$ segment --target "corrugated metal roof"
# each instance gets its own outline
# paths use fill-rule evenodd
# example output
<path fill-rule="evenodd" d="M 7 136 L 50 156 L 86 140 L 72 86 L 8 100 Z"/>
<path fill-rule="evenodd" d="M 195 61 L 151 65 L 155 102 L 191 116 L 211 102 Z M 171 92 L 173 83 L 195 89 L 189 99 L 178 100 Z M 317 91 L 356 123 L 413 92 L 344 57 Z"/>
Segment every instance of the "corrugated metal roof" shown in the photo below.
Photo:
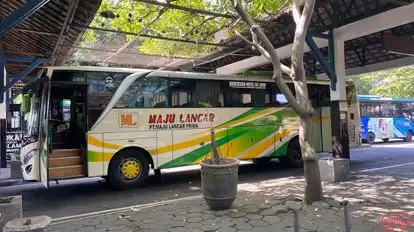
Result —
<path fill-rule="evenodd" d="M 72 27 L 68 22 L 66 29 L 61 33 L 66 20 L 69 16 L 70 12 L 73 11 L 73 15 L 72 22 L 80 24 L 89 25 L 101 3 L 101 0 L 51 0 L 46 4 L 19 24 L 5 35 L 1 41 L 4 52 L 8 55 L 28 56 L 32 56 L 48 58 L 56 65 L 60 65 L 66 56 L 70 48 L 78 39 L 82 34 L 84 30 L 80 28 Z M 0 20 L 4 19 L 13 12 L 24 5 L 25 0 L 8 0 L 6 1 L 0 1 Z M 7 72 L 10 76 L 23 70 L 30 64 L 22 62 L 7 62 L 6 67 Z M 51 54 L 55 51 L 54 58 Z M 62 38 L 59 37 L 62 33 Z"/>

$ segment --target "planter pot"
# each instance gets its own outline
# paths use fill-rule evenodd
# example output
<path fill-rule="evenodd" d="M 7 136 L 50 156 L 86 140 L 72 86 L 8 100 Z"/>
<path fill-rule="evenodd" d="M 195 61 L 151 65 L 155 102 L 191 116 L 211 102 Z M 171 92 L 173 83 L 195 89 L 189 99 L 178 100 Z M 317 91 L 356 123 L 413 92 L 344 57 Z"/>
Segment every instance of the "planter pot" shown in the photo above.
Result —
<path fill-rule="evenodd" d="M 332 183 L 344 181 L 349 180 L 350 166 L 350 161 L 349 159 L 341 158 L 330 158 L 326 159 L 320 159 L 319 162 L 320 173 L 321 179 L 322 181 L 326 181 Z"/>
<path fill-rule="evenodd" d="M 238 174 L 239 160 L 232 158 L 222 158 L 223 163 L 218 165 L 216 164 L 212 164 L 212 160 L 208 159 L 201 162 L 201 176 L 202 190 L 203 196 L 209 206 L 213 210 L 221 210 L 230 208 L 235 199 L 237 194 Z"/>
<path fill-rule="evenodd" d="M 0 229 L 2 229 L 7 222 L 18 218 L 22 218 L 23 216 L 22 203 L 22 197 L 20 196 L 13 196 L 11 197 L 10 198 L 10 202 L 6 203 L 0 203 L 0 211 L 1 215 L 0 222 Z"/>

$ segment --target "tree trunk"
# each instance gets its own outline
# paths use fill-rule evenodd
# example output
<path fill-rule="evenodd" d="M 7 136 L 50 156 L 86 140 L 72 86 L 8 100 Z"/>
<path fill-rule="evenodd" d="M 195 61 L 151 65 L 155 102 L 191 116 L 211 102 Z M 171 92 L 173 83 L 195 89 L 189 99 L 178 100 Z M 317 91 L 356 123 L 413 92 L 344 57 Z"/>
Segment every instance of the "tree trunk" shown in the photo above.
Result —
<path fill-rule="evenodd" d="M 316 152 L 313 147 L 312 139 L 312 116 L 306 117 L 301 117 L 301 120 L 299 130 L 299 138 L 301 149 L 304 166 L 304 174 L 306 182 L 305 185 L 305 200 L 306 204 L 310 204 L 315 201 L 323 201 L 323 194 L 321 181 L 318 160 L 318 156 Z"/>

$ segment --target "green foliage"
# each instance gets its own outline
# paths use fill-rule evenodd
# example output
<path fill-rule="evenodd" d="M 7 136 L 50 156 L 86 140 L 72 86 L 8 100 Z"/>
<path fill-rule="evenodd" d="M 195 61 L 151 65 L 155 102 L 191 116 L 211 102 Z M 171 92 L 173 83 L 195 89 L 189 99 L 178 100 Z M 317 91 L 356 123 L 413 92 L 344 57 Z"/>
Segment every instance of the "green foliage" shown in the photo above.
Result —
<path fill-rule="evenodd" d="M 382 96 L 387 97 L 414 97 L 414 65 L 409 67 L 398 68 L 391 70 L 383 71 L 372 73 L 357 75 L 349 79 L 354 81 L 358 94 L 370 94 Z"/>
<path fill-rule="evenodd" d="M 178 39 L 183 39 L 201 42 L 220 43 L 224 38 L 233 36 L 232 28 L 226 27 L 231 24 L 231 20 L 226 18 L 208 16 L 174 9 L 167 9 L 156 22 L 144 33 L 155 36 L 159 36 Z M 134 0 L 103 0 L 98 12 L 90 26 L 138 34 L 142 30 L 159 15 L 164 7 L 139 2 Z M 140 37 L 137 46 L 137 51 L 144 54 L 188 57 L 201 56 L 209 54 L 216 48 L 215 46 L 177 42 L 159 39 Z M 170 2 L 172 4 L 219 13 L 236 15 L 231 4 L 230 0 L 176 0 Z M 280 8 L 290 3 L 290 0 L 251 0 L 247 3 L 243 2 L 251 15 L 258 20 L 268 16 L 268 14 L 274 14 L 278 12 Z M 91 46 L 102 39 L 98 31 L 89 29 L 84 34 L 82 40 L 84 45 Z M 224 35 L 220 38 L 215 38 L 214 33 L 225 26 L 222 31 Z M 136 36 L 128 35 L 124 35 L 124 40 L 128 41 L 134 39 Z"/>

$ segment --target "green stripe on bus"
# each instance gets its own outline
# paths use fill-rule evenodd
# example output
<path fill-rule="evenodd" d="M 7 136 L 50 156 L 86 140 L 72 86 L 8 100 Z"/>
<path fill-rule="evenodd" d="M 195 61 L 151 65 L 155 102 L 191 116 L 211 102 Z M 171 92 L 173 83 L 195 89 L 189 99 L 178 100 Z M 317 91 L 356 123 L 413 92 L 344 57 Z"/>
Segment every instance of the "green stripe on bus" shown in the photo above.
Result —
<path fill-rule="evenodd" d="M 224 124 L 232 122 L 246 117 L 252 114 L 262 111 L 266 109 L 265 107 L 255 107 L 235 117 L 234 118 L 227 121 L 217 126 L 225 125 Z"/>
<path fill-rule="evenodd" d="M 289 141 L 285 141 L 283 145 L 273 152 L 271 156 L 274 157 L 286 156 L 288 147 Z"/>
<path fill-rule="evenodd" d="M 200 148 L 194 150 L 169 162 L 166 163 L 159 168 L 169 168 L 187 165 L 191 164 L 195 161 L 211 152 L 211 146 L 212 145 L 208 144 Z M 231 136 L 221 138 L 216 141 L 217 148 L 218 147 L 228 142 L 227 140 L 232 140 L 242 135 L 246 132 L 246 130 L 242 130 L 237 133 L 233 133 Z"/>

